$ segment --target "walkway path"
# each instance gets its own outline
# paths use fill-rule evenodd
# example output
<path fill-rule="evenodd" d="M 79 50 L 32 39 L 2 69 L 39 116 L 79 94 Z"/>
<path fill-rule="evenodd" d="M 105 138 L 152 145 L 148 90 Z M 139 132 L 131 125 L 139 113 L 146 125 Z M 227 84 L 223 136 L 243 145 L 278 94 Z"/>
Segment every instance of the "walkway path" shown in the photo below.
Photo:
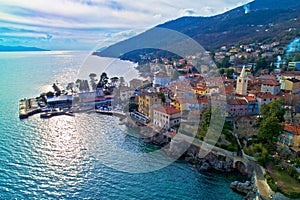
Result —
<path fill-rule="evenodd" d="M 264 176 L 263 175 L 263 171 L 262 167 L 257 164 L 255 164 L 255 172 L 254 170 L 255 176 L 255 180 L 258 192 L 263 199 L 267 199 L 269 200 L 271 199 L 271 195 L 274 196 L 275 196 L 275 194 L 270 188 Z"/>

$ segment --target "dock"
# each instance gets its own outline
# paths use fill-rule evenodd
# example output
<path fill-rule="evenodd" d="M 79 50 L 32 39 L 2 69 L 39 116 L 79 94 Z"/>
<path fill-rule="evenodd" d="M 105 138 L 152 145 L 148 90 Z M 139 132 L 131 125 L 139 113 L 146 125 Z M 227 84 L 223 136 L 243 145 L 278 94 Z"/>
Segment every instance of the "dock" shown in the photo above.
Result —
<path fill-rule="evenodd" d="M 74 113 L 73 113 L 69 111 L 51 111 L 44 113 L 40 114 L 40 117 L 43 118 L 50 118 L 54 116 L 64 115 L 73 116 L 74 116 Z"/>
<path fill-rule="evenodd" d="M 37 102 L 35 98 L 31 98 L 29 99 L 24 99 L 20 100 L 19 109 L 19 118 L 21 119 L 28 118 L 28 117 L 41 112 L 41 108 L 39 107 Z"/>

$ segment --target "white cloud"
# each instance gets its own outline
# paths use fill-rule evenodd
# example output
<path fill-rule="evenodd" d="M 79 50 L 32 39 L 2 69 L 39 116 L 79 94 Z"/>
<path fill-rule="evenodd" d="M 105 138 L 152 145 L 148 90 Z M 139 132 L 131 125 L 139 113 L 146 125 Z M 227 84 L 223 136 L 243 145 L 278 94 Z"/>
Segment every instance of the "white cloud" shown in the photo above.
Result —
<path fill-rule="evenodd" d="M 16 31 L 7 32 L 5 36 L 9 35 L 23 37 L 20 33 L 24 28 L 24 37 L 31 35 L 33 37 L 42 35 L 49 40 L 68 37 L 75 39 L 89 41 L 93 39 L 98 41 L 107 38 L 106 33 L 115 33 L 122 30 L 141 29 L 145 30 L 151 27 L 169 20 L 177 18 L 181 16 L 192 15 L 208 16 L 223 12 L 230 8 L 234 8 L 250 1 L 251 0 L 216 0 L 212 1 L 192 0 L 121 0 L 28 0 L 24 1 L 16 0 L 1 0 L 0 5 L 0 27 Z M 0 33 L 0 37 L 4 34 Z"/>

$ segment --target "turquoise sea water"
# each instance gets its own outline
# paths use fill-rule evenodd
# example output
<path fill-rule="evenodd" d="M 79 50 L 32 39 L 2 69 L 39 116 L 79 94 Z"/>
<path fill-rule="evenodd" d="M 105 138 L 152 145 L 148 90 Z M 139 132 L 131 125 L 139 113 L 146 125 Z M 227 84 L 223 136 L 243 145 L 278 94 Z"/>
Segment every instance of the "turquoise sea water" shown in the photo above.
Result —
<path fill-rule="evenodd" d="M 159 170 L 148 173 L 138 173 L 134 174 L 118 171 L 104 165 L 101 159 L 101 143 L 105 142 L 102 137 L 107 134 L 115 145 L 129 151 L 138 152 L 145 152 L 152 151 L 155 147 L 145 143 L 136 137 L 126 134 L 126 129 L 118 127 L 117 123 L 111 126 L 115 121 L 114 116 L 105 116 L 84 113 L 75 115 L 77 117 L 61 116 L 46 119 L 42 119 L 37 115 L 21 121 L 18 117 L 19 99 L 26 97 L 34 97 L 48 90 L 53 82 L 57 80 L 62 83 L 67 83 L 74 79 L 88 52 L 31 52 L 19 53 L 0 53 L 0 195 L 0 199 L 243 199 L 243 197 L 231 191 L 228 184 L 236 178 L 230 175 L 211 173 L 202 174 L 191 165 L 183 161 L 179 161 Z M 127 158 L 121 158 L 120 162 L 126 164 Z"/>

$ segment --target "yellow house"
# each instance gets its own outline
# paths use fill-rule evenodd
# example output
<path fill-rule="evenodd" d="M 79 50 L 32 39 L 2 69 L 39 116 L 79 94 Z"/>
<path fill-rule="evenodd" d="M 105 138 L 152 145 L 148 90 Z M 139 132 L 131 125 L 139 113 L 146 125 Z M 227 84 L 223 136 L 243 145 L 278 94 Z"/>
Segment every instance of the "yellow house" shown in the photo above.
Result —
<path fill-rule="evenodd" d="M 285 124 L 284 131 L 284 133 L 283 134 L 279 136 L 278 144 L 284 147 L 289 148 L 295 152 L 298 153 L 300 153 L 300 127 L 299 125 Z"/>
<path fill-rule="evenodd" d="M 161 98 L 158 97 L 157 93 L 146 92 L 142 92 L 142 93 L 138 95 L 138 111 L 148 117 L 152 119 L 153 113 L 153 108 L 154 108 L 158 107 L 162 105 L 162 101 Z"/>
<path fill-rule="evenodd" d="M 283 85 L 283 89 L 289 91 L 290 91 L 294 94 L 296 94 L 300 92 L 300 80 L 293 78 L 289 78 L 291 79 L 285 79 Z"/>
<path fill-rule="evenodd" d="M 204 98 L 199 100 L 197 99 L 178 99 L 175 101 L 170 104 L 182 112 L 185 110 L 203 110 L 207 109 L 209 104 L 208 99 L 209 98 Z"/>
<path fill-rule="evenodd" d="M 200 84 L 197 84 L 197 86 L 191 89 L 193 90 L 195 94 L 199 95 L 203 95 L 203 96 L 209 93 L 209 89 L 204 85 Z"/>

